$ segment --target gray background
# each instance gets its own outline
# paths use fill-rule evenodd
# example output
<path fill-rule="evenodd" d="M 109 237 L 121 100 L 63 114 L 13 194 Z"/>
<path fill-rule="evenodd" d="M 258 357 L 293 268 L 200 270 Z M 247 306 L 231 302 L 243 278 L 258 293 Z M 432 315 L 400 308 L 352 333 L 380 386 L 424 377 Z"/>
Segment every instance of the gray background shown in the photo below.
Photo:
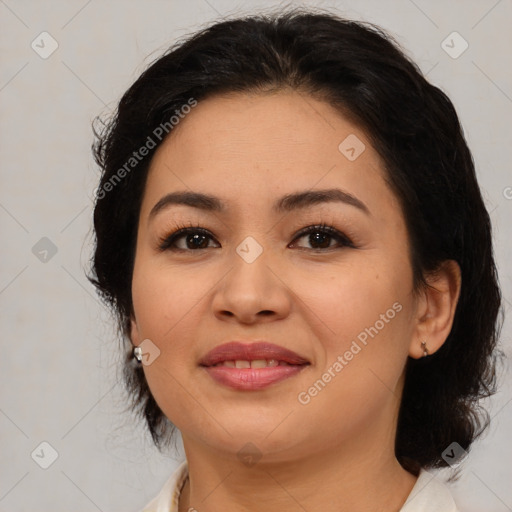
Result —
<path fill-rule="evenodd" d="M 91 252 L 92 196 L 99 176 L 90 153 L 92 119 L 101 112 L 107 113 L 150 61 L 175 40 L 218 18 L 281 4 L 274 2 L 236 2 L 231 0 L 145 1 L 46 1 L 0 0 L 0 41 L 2 58 L 0 72 L 0 153 L 1 157 L 0 226 L 2 238 L 0 277 L 1 352 L 0 363 L 0 511 L 135 511 L 151 499 L 174 469 L 183 453 L 160 455 L 152 445 L 144 426 L 122 411 L 127 401 L 119 380 L 119 352 L 112 320 L 98 301 L 84 274 Z M 354 1 L 306 2 L 358 19 L 375 22 L 394 34 L 432 81 L 450 95 L 457 109 L 476 162 L 478 176 L 494 224 L 496 256 L 504 293 L 506 313 L 511 311 L 511 242 L 512 178 L 510 167 L 512 152 L 510 121 L 512 113 L 512 0 L 434 0 Z M 463 467 L 463 477 L 451 490 L 463 512 L 499 512 L 512 510 L 512 426 L 511 331 L 508 319 L 503 328 L 502 347 L 508 357 L 501 376 L 501 391 L 487 404 L 494 420 L 485 438 L 476 443 Z M 456 59 L 447 54 L 441 43 L 455 30 L 468 42 L 469 48 Z M 43 53 L 51 48 L 49 38 L 41 44 L 42 31 L 48 31 L 58 44 L 57 50 L 45 60 L 30 46 L 33 40 Z M 39 464 L 51 463 L 52 448 L 59 457 L 45 470 Z M 452 52 L 462 49 L 462 40 L 454 40 Z M 444 469 L 439 475 L 442 479 L 450 473 Z"/>

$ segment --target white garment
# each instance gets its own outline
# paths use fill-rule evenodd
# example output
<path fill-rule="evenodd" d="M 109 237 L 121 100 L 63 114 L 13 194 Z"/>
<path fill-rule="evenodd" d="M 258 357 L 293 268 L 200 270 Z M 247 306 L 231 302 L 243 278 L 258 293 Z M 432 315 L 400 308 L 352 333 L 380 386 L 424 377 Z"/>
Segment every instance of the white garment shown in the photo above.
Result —
<path fill-rule="evenodd" d="M 448 488 L 430 472 L 422 469 L 416 482 L 400 512 L 459 512 Z M 178 512 L 178 503 L 180 494 L 183 486 L 188 475 L 188 464 L 186 459 L 175 471 L 167 481 L 159 493 L 141 512 Z"/>
<path fill-rule="evenodd" d="M 400 512 L 459 512 L 451 494 L 447 486 L 435 477 L 435 475 L 421 468 L 419 476 L 405 503 L 400 510 Z"/>

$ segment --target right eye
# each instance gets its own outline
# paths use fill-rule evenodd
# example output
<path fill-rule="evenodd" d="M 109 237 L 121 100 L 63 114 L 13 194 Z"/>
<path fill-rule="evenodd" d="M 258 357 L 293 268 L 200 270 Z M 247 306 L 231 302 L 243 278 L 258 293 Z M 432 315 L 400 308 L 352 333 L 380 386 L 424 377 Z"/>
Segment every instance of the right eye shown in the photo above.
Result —
<path fill-rule="evenodd" d="M 196 227 L 180 227 L 174 232 L 159 239 L 159 244 L 158 246 L 161 251 L 171 250 L 172 251 L 195 251 L 208 248 L 208 243 L 206 242 L 209 238 L 213 240 L 211 233 L 205 229 L 198 226 Z M 178 247 L 176 242 L 183 240 L 185 247 Z"/>

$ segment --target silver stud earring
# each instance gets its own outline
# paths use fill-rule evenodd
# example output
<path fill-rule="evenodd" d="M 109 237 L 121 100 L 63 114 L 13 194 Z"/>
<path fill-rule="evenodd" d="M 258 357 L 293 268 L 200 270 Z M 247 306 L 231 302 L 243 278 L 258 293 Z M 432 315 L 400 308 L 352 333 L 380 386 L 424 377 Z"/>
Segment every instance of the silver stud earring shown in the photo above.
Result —
<path fill-rule="evenodd" d="M 137 346 L 138 347 L 134 347 L 133 351 L 133 355 L 138 362 L 141 363 L 142 361 L 142 348 Z"/>
<path fill-rule="evenodd" d="M 426 346 L 426 341 L 422 341 L 421 344 L 421 345 L 423 349 L 423 357 L 427 357 L 429 354 L 429 352 Z"/>

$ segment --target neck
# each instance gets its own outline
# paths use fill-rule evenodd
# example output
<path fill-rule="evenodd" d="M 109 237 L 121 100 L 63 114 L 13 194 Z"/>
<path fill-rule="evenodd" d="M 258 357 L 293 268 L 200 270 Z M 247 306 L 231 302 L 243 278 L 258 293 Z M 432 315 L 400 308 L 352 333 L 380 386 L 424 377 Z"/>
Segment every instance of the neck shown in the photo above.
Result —
<path fill-rule="evenodd" d="M 276 461 L 265 461 L 265 455 L 253 466 L 249 467 L 241 463 L 235 455 L 227 459 L 225 453 L 218 453 L 203 445 L 198 445 L 188 438 L 183 437 L 189 468 L 189 476 L 180 498 L 179 512 L 186 512 L 193 509 L 203 512 L 224 511 L 250 512 L 264 510 L 271 512 L 286 510 L 335 510 L 341 512 L 399 512 L 418 478 L 403 469 L 394 456 L 394 432 L 377 435 L 383 426 L 373 424 L 353 438 L 323 451 L 312 450 L 305 456 L 294 456 Z"/>

